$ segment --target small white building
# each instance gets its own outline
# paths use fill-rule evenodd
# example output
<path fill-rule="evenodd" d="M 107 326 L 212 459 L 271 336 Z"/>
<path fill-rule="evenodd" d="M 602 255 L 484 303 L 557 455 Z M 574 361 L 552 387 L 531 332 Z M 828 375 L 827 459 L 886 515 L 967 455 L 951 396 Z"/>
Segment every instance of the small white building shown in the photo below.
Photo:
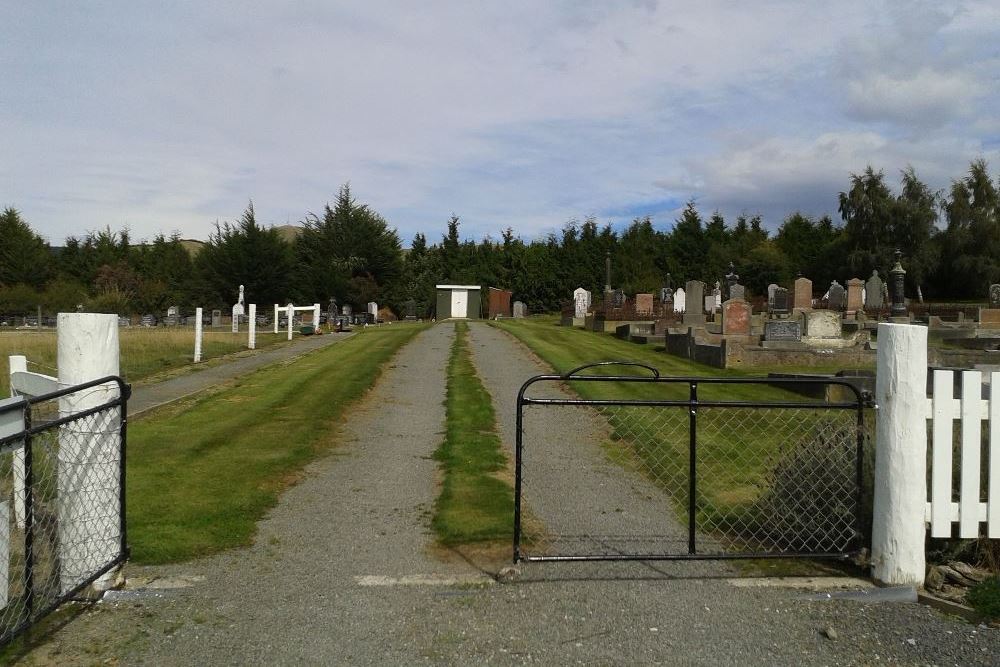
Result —
<path fill-rule="evenodd" d="M 436 316 L 438 320 L 453 318 L 468 319 L 481 319 L 481 286 L 475 285 L 436 285 Z"/>

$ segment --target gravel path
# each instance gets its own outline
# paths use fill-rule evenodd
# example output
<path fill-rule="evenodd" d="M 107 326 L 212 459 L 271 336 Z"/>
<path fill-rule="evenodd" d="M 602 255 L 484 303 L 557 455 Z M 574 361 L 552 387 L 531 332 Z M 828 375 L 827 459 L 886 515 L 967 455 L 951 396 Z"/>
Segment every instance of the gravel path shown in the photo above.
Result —
<path fill-rule="evenodd" d="M 648 568 L 636 563 L 602 563 L 575 570 L 560 564 L 534 564 L 513 584 L 495 584 L 471 563 L 434 549 L 427 517 L 435 497 L 436 465 L 429 457 L 440 441 L 443 424 L 444 370 L 453 329 L 449 322 L 422 333 L 401 352 L 345 427 L 346 445 L 309 468 L 305 479 L 287 493 L 262 526 L 255 546 L 208 559 L 165 568 L 131 568 L 133 582 L 147 578 L 144 588 L 123 593 L 67 624 L 51 641 L 24 661 L 31 664 L 247 664 L 539 664 L 828 665 L 895 664 L 996 664 L 1000 643 L 998 631 L 951 620 L 916 604 L 876 604 L 822 597 L 796 589 L 735 585 L 723 577 L 695 576 L 700 570 Z M 474 351 L 489 386 L 496 390 L 490 367 L 534 363 L 529 352 L 509 338 L 473 325 Z M 836 640 L 823 634 L 832 627 Z"/>

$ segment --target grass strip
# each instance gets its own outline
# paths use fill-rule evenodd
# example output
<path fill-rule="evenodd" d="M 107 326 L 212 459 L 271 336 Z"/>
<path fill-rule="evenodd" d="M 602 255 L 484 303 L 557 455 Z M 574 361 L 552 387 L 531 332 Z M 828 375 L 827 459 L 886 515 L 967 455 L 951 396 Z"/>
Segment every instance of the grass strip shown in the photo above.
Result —
<path fill-rule="evenodd" d="M 133 562 L 149 564 L 180 561 L 251 543 L 258 521 L 276 502 L 281 492 L 294 482 L 303 467 L 336 444 L 336 425 L 347 407 L 373 385 L 387 361 L 426 326 L 404 324 L 365 330 L 348 339 L 285 364 L 268 367 L 242 378 L 230 389 L 168 406 L 130 425 L 128 459 L 128 526 Z"/>
<path fill-rule="evenodd" d="M 510 538 L 513 530 L 513 489 L 498 475 L 505 469 L 506 461 L 496 429 L 496 420 L 491 398 L 479 379 L 473 366 L 467 343 L 467 325 L 458 322 L 447 372 L 446 429 L 445 439 L 435 453 L 443 472 L 443 482 L 432 523 L 441 544 L 449 546 Z"/>

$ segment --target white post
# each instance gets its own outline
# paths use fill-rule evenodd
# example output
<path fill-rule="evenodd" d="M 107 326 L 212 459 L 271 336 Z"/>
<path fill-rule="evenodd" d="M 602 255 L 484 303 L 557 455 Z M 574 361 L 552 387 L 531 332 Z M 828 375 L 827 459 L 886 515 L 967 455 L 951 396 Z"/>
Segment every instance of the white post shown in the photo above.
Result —
<path fill-rule="evenodd" d="M 318 330 L 320 323 L 320 316 L 321 308 L 319 303 L 315 303 L 313 306 L 313 322 L 314 330 Z"/>
<path fill-rule="evenodd" d="M 196 317 L 195 328 L 195 342 L 193 362 L 198 364 L 201 360 L 202 350 L 203 326 L 203 309 L 199 307 L 196 310 L 195 319 Z"/>
<path fill-rule="evenodd" d="M 879 323 L 878 328 L 876 399 L 878 407 L 876 418 L 876 455 L 873 504 L 872 575 L 875 580 L 890 585 L 922 585 L 925 577 L 925 510 L 927 502 L 926 468 L 927 428 L 926 420 L 927 328 L 908 324 Z"/>
<path fill-rule="evenodd" d="M 294 315 L 295 310 L 293 304 L 289 303 L 287 306 L 287 340 L 292 340 L 292 326 Z"/>
<path fill-rule="evenodd" d="M 280 310 L 278 304 L 274 304 L 274 317 L 273 321 L 274 327 L 274 334 L 279 334 L 279 314 Z"/>
<path fill-rule="evenodd" d="M 14 501 L 15 520 L 19 529 L 23 530 L 25 526 L 25 489 L 24 485 L 25 477 L 25 456 L 23 447 L 19 447 L 12 452 L 13 497 Z M 27 360 L 25 355 L 10 355 L 9 360 L 9 373 L 12 375 L 17 372 L 27 373 Z M 14 395 L 13 382 L 11 382 L 11 394 Z"/>
<path fill-rule="evenodd" d="M 115 558 L 120 553 L 120 411 L 114 408 L 62 426 L 59 430 L 58 468 L 57 483 L 61 590 L 65 592 L 80 584 L 90 573 Z M 59 313 L 58 318 L 57 356 L 60 385 L 68 387 L 106 376 L 119 375 L 119 348 L 117 316 L 92 313 Z M 59 398 L 60 416 L 68 416 L 100 405 L 118 398 L 119 388 L 115 382 L 95 387 Z M 105 591 L 113 579 L 113 573 L 109 573 L 94 583 L 95 588 Z"/>
<path fill-rule="evenodd" d="M 256 304 L 249 304 L 248 309 L 248 348 L 252 350 L 255 349 L 256 323 Z"/>

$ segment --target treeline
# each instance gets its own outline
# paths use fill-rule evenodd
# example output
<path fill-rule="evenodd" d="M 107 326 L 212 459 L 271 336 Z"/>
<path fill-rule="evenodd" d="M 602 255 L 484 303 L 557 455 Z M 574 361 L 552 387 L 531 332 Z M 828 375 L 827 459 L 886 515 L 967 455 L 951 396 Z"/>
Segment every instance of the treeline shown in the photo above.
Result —
<path fill-rule="evenodd" d="M 461 240 L 459 218 L 453 214 L 437 243 L 416 233 L 408 251 L 402 250 L 398 234 L 380 214 L 355 199 L 346 184 L 321 213 L 306 216 L 301 233 L 292 242 L 256 222 L 252 203 L 237 221 L 217 225 L 202 249 L 192 258 L 178 237 L 157 236 L 150 244 L 132 244 L 127 231 L 103 231 L 69 239 L 61 250 L 50 248 L 11 207 L 0 214 L 0 313 L 31 312 L 40 304 L 48 311 L 73 309 L 78 303 L 90 310 L 121 313 L 162 312 L 175 302 L 186 311 L 196 306 L 226 308 L 235 301 L 237 285 L 244 284 L 249 303 L 324 303 L 331 297 L 359 308 L 374 300 L 401 314 L 408 300 L 415 300 L 419 314 L 431 314 L 435 283 L 477 284 L 508 288 L 533 311 L 552 311 L 568 300 L 576 286 L 599 292 L 605 283 L 605 255 L 611 253 L 613 286 L 629 293 L 658 291 L 670 273 L 674 286 L 695 278 L 711 284 L 728 273 L 730 261 L 752 293 L 762 294 L 771 282 L 788 285 L 800 274 L 811 278 L 818 292 L 835 279 L 867 278 L 874 269 L 886 276 L 897 248 L 903 253 L 908 293 L 934 299 L 984 299 L 988 285 L 1000 281 L 1000 186 L 991 179 L 986 162 L 978 159 L 946 192 L 932 192 L 910 168 L 902 171 L 898 191 L 893 191 L 882 172 L 871 169 L 851 175 L 848 189 L 838 195 L 839 221 L 793 213 L 771 234 L 759 216 L 742 215 L 728 222 L 718 213 L 706 216 L 690 201 L 670 229 L 657 229 L 649 217 L 638 218 L 620 232 L 591 218 L 566 223 L 559 233 L 525 243 L 509 226 L 497 239 Z"/>

